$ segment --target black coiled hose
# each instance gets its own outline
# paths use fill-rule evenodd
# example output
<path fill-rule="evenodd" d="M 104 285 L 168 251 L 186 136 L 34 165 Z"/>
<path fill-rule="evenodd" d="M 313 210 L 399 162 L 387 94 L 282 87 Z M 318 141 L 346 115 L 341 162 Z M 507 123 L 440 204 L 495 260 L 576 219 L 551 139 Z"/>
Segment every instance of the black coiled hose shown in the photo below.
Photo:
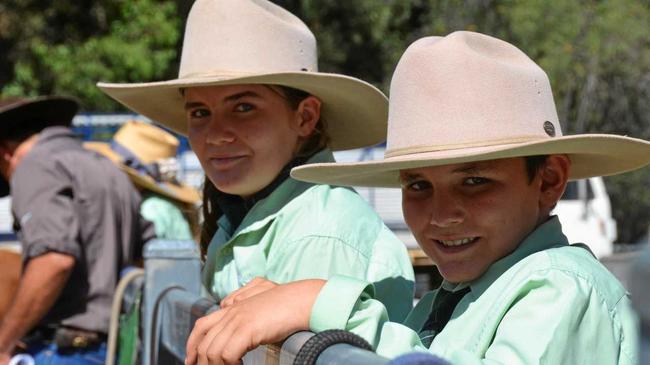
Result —
<path fill-rule="evenodd" d="M 343 343 L 367 350 L 372 351 L 370 344 L 362 338 L 350 332 L 343 330 L 326 330 L 315 335 L 305 342 L 297 354 L 294 361 L 293 365 L 315 365 L 318 357 L 324 350 L 333 345 Z"/>

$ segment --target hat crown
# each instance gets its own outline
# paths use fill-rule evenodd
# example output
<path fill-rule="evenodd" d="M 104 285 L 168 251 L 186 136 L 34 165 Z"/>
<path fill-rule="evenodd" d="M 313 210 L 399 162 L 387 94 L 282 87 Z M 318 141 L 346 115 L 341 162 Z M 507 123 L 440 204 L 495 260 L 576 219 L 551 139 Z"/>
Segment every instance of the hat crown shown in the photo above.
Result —
<path fill-rule="evenodd" d="M 317 50 L 315 37 L 301 20 L 286 10 L 265 0 L 197 0 L 193 5 L 188 17 L 183 44 L 179 73 L 179 78 L 205 77 L 244 74 L 271 73 L 305 71 L 317 72 Z"/>
<path fill-rule="evenodd" d="M 514 46 L 498 39 L 477 33 L 461 31 L 442 37 L 429 37 L 418 40 L 407 49 L 397 65 L 391 84 L 386 157 L 415 153 L 482 146 L 503 145 L 562 136 L 549 80 L 545 72 L 520 50 Z"/>
<path fill-rule="evenodd" d="M 178 139 L 171 134 L 162 129 L 146 123 L 134 121 L 128 121 L 116 132 L 113 138 L 114 141 L 131 152 L 142 162 L 146 164 L 152 163 L 161 160 L 175 157 L 179 143 Z"/>

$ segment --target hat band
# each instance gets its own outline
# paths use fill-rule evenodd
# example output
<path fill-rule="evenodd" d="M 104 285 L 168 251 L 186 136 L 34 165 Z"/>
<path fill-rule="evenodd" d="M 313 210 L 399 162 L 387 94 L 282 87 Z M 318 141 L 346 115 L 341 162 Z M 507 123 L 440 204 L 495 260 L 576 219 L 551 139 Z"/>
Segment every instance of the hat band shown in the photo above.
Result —
<path fill-rule="evenodd" d="M 499 145 L 506 145 L 523 143 L 548 139 L 543 137 L 535 136 L 523 136 L 521 137 L 511 137 L 504 139 L 498 139 L 487 141 L 465 143 L 449 144 L 429 146 L 416 146 L 388 149 L 385 153 L 385 158 L 399 157 L 406 155 L 430 152 L 435 152 L 460 149 L 478 147 L 487 147 Z"/>
<path fill-rule="evenodd" d="M 122 157 L 122 163 L 126 166 L 135 170 L 142 174 L 149 176 L 157 182 L 162 182 L 159 166 L 156 162 L 147 164 L 140 159 L 130 150 L 124 146 L 114 140 L 112 140 L 110 144 L 111 149 L 115 152 Z"/>
<path fill-rule="evenodd" d="M 184 74 L 183 75 L 179 74 L 179 79 L 205 78 L 220 78 L 224 79 L 238 77 L 242 77 L 253 76 L 263 74 L 267 74 L 272 73 L 268 71 L 261 70 L 257 72 L 224 70 L 224 71 L 197 72 Z M 271 72 L 273 73 L 277 73 L 279 72 Z"/>

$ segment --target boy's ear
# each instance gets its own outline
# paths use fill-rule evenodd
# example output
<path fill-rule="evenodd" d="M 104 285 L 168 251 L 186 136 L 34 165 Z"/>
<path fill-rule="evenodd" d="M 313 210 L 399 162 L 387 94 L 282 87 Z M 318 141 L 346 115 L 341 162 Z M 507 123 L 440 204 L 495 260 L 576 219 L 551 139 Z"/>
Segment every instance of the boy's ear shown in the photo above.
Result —
<path fill-rule="evenodd" d="M 563 194 L 567 184 L 571 162 L 567 155 L 549 155 L 543 166 L 539 171 L 540 181 L 541 179 L 539 204 L 541 211 L 550 214 L 550 212 L 555 206 Z"/>
<path fill-rule="evenodd" d="M 299 136 L 304 138 L 310 136 L 320 119 L 321 113 L 321 107 L 322 103 L 320 99 L 312 95 L 311 95 L 301 101 L 296 112 L 297 120 L 297 124 L 296 126 Z"/>

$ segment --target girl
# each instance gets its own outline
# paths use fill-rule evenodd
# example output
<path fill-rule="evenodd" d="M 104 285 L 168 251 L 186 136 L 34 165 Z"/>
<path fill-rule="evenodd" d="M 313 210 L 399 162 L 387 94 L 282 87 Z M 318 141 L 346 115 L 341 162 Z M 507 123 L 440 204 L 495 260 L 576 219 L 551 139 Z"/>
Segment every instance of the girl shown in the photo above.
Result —
<path fill-rule="evenodd" d="M 308 278 L 326 278 L 336 274 L 374 282 L 378 297 L 387 305 L 390 318 L 403 319 L 412 306 L 413 272 L 404 246 L 390 231 L 373 211 L 352 189 L 300 182 L 289 177 L 290 168 L 304 164 L 333 161 L 332 150 L 357 148 L 381 142 L 385 136 L 387 104 L 385 96 L 374 87 L 360 80 L 342 75 L 317 72 L 316 43 L 313 35 L 302 21 L 278 6 L 263 0 L 198 0 L 194 4 L 188 17 L 178 80 L 138 84 L 98 84 L 105 92 L 128 107 L 187 136 L 206 174 L 203 200 L 204 222 L 200 243 L 205 249 L 204 285 L 216 299 L 228 304 L 229 294 L 260 276 L 278 283 Z"/>

